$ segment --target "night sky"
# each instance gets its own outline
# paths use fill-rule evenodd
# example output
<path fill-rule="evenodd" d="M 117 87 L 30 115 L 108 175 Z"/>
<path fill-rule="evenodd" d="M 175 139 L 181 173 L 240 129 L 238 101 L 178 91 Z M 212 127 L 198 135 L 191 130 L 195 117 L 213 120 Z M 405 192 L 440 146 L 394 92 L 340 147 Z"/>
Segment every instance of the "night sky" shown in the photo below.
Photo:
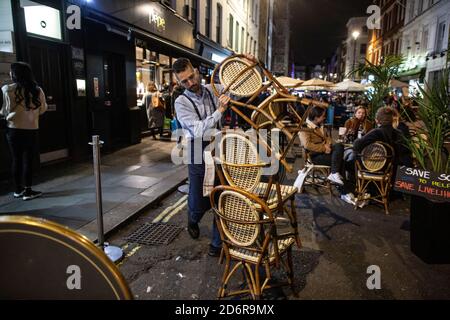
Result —
<path fill-rule="evenodd" d="M 294 56 L 294 61 L 298 65 L 320 64 L 324 58 L 330 57 L 338 46 L 340 42 L 346 38 L 346 24 L 349 18 L 360 16 L 369 16 L 366 12 L 368 6 L 372 4 L 373 0 L 291 0 L 291 11 L 293 15 L 291 18 L 291 46 Z"/>

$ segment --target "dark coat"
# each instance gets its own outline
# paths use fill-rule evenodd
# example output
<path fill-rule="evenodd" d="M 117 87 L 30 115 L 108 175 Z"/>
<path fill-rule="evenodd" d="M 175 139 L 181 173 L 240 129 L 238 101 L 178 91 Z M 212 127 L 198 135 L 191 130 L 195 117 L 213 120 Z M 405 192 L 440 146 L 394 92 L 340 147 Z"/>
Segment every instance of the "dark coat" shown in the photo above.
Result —
<path fill-rule="evenodd" d="M 361 153 L 364 148 L 369 145 L 378 141 L 386 143 L 393 147 L 395 153 L 394 158 L 394 169 L 398 165 L 402 165 L 411 166 L 412 162 L 411 154 L 409 150 L 405 145 L 405 135 L 399 130 L 393 128 L 392 125 L 385 125 L 372 130 L 362 138 L 355 140 L 353 148 L 357 153 Z"/>

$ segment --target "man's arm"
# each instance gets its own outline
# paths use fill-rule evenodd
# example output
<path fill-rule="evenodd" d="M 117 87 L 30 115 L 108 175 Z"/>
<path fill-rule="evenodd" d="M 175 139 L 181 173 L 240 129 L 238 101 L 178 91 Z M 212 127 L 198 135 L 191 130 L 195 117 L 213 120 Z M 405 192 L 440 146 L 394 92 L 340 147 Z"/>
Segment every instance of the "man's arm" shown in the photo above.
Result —
<path fill-rule="evenodd" d="M 380 139 L 378 132 L 380 131 L 375 129 L 371 131 L 367 134 L 361 138 L 354 141 L 353 148 L 356 152 L 360 153 L 365 147 L 375 142 L 380 140 Z"/>

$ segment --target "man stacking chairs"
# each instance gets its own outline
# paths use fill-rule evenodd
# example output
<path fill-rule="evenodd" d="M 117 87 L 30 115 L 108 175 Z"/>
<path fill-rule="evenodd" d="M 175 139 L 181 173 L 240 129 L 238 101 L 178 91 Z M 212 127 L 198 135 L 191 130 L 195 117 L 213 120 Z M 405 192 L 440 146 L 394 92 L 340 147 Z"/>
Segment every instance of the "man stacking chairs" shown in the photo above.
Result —
<path fill-rule="evenodd" d="M 211 192 L 211 202 L 216 214 L 218 227 L 223 241 L 223 251 L 225 255 L 225 267 L 220 288 L 217 297 L 222 298 L 250 293 L 253 299 L 260 299 L 265 290 L 277 286 L 290 285 L 295 294 L 293 278 L 292 247 L 295 242 L 294 235 L 278 235 L 276 223 L 272 211 L 263 200 L 248 192 L 231 186 L 218 186 Z M 247 288 L 229 291 L 231 277 L 240 269 L 243 274 Z M 271 267 L 278 267 L 281 265 L 287 273 L 287 282 L 271 283 L 272 276 Z"/>
<path fill-rule="evenodd" d="M 362 201 L 373 200 L 384 205 L 385 213 L 389 215 L 388 207 L 389 195 L 392 185 L 394 150 L 389 144 L 382 142 L 376 142 L 365 147 L 357 158 L 355 163 L 356 173 L 356 192 L 357 200 L 355 204 L 355 211 L 361 202 Z M 373 186 L 372 191 L 377 191 L 378 194 L 369 198 L 363 198 L 371 185 Z"/>
<path fill-rule="evenodd" d="M 303 122 L 303 118 L 299 116 L 295 109 L 295 104 L 318 105 L 326 107 L 329 105 L 320 102 L 311 100 L 298 98 L 289 94 L 287 89 L 267 70 L 261 62 L 251 62 L 245 59 L 244 55 L 235 55 L 225 60 L 216 67 L 211 78 L 212 89 L 216 95 L 219 95 L 219 91 L 216 87 L 214 80 L 218 77 L 223 87 L 222 94 L 229 93 L 237 97 L 241 97 L 240 101 L 231 100 L 231 108 L 255 130 L 265 129 L 278 128 L 287 139 L 287 143 L 283 150 L 281 150 L 277 156 L 279 160 L 290 173 L 293 167 L 286 162 L 286 157 L 289 150 L 293 144 L 297 134 L 302 128 Z M 287 114 L 293 115 L 296 120 L 293 126 L 287 125 L 283 120 Z M 253 111 L 251 118 L 245 115 L 240 108 L 247 108 Z M 273 92 L 264 98 L 264 93 L 270 90 Z M 263 83 L 262 75 L 269 80 Z"/>

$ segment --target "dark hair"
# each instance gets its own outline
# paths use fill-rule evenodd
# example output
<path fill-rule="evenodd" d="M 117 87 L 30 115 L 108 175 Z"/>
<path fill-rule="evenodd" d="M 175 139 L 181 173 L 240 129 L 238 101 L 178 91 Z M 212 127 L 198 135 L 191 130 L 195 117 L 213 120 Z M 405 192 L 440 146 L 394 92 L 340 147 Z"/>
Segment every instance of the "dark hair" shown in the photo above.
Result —
<path fill-rule="evenodd" d="M 378 110 L 376 114 L 376 119 L 379 123 L 381 125 L 392 125 L 394 116 L 394 109 L 393 109 L 389 107 L 383 107 L 379 109 Z"/>
<path fill-rule="evenodd" d="M 322 117 L 321 116 L 325 113 L 325 109 L 321 107 L 313 107 L 310 111 L 308 117 L 309 120 L 312 121 L 316 118 Z"/>
<path fill-rule="evenodd" d="M 172 67 L 172 68 L 175 73 L 179 73 L 184 71 L 188 69 L 190 66 L 192 69 L 192 65 L 189 59 L 185 58 L 180 58 L 176 60 Z"/>
<path fill-rule="evenodd" d="M 12 78 L 13 82 L 17 85 L 15 92 L 15 100 L 16 104 L 20 104 L 25 99 L 25 106 L 27 110 L 32 109 L 31 102 L 33 103 L 36 109 L 41 106 L 40 95 L 40 90 L 34 78 L 30 65 L 24 62 L 16 62 L 11 64 L 11 68 Z"/>

